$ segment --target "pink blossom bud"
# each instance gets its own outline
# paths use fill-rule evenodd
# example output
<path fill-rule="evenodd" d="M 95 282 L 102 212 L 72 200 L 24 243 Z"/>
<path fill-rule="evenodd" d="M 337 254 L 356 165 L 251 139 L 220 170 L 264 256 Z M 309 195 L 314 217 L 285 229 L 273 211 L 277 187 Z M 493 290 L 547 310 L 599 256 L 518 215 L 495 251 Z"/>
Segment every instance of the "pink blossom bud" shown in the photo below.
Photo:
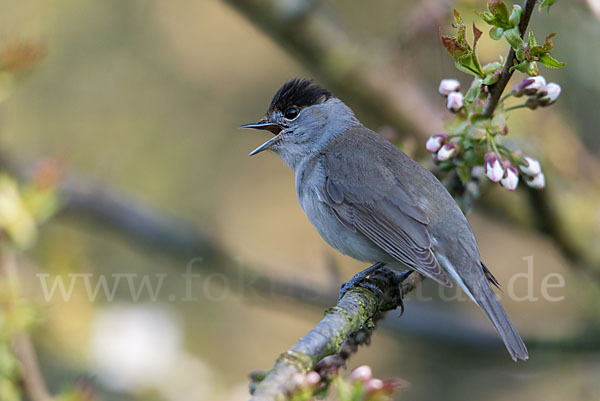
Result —
<path fill-rule="evenodd" d="M 439 88 L 439 92 L 441 95 L 448 96 L 450 93 L 460 91 L 461 87 L 460 82 L 454 79 L 443 79 L 440 83 Z"/>
<path fill-rule="evenodd" d="M 384 384 L 382 380 L 374 378 L 365 382 L 365 389 L 369 392 L 374 392 L 382 390 L 384 386 Z"/>
<path fill-rule="evenodd" d="M 523 94 L 528 95 L 533 95 L 538 93 L 546 86 L 546 82 L 545 77 L 539 76 L 532 77 L 526 78 L 513 86 L 512 91 L 513 96 L 517 97 L 521 97 Z"/>
<path fill-rule="evenodd" d="M 545 85 L 543 91 L 539 93 L 538 101 L 539 105 L 544 106 L 542 107 L 548 106 L 556 102 L 561 92 L 561 87 L 557 84 L 552 82 Z"/>
<path fill-rule="evenodd" d="M 524 157 L 524 159 L 527 163 L 528 164 L 524 165 L 523 164 L 519 166 L 520 170 L 525 174 L 532 177 L 537 175 L 541 173 L 541 166 L 539 162 L 539 161 L 530 157 Z"/>
<path fill-rule="evenodd" d="M 292 376 L 291 383 L 291 387 L 294 389 L 301 388 L 299 387 L 304 387 L 306 384 L 306 377 L 304 374 L 300 373 L 296 373 Z"/>
<path fill-rule="evenodd" d="M 526 178 L 526 181 L 525 179 L 527 185 L 533 188 L 541 189 L 545 187 L 545 177 L 543 173 L 540 173 L 531 178 Z"/>
<path fill-rule="evenodd" d="M 449 143 L 444 144 L 441 149 L 437 152 L 437 159 L 440 161 L 445 161 L 457 155 L 458 151 L 458 148 L 457 144 L 453 142 L 449 142 Z"/>
<path fill-rule="evenodd" d="M 503 166 L 495 152 L 487 152 L 484 158 L 485 162 L 484 164 L 485 172 L 488 178 L 494 182 L 499 182 L 503 177 L 505 173 Z"/>
<path fill-rule="evenodd" d="M 504 176 L 501 180 L 501 185 L 507 189 L 513 191 L 511 190 L 515 190 L 518 184 L 519 179 L 519 175 L 517 169 L 512 166 L 508 165 L 506 169 Z"/>
<path fill-rule="evenodd" d="M 440 149 L 447 139 L 449 135 L 443 134 L 437 134 L 432 136 L 427 140 L 426 145 L 426 149 L 430 152 L 436 152 Z"/>
<path fill-rule="evenodd" d="M 351 372 L 350 377 L 351 379 L 355 380 L 359 380 L 365 382 L 371 379 L 372 377 L 372 372 L 371 368 L 367 365 L 363 365 L 356 368 Z"/>
<path fill-rule="evenodd" d="M 531 84 L 534 80 L 531 78 L 526 78 L 524 79 L 518 83 L 514 84 L 511 91 L 512 95 L 516 97 L 520 97 L 524 95 L 524 87 Z"/>
<path fill-rule="evenodd" d="M 307 372 L 305 380 L 306 384 L 310 387 L 314 387 L 315 386 L 321 381 L 321 377 L 319 373 L 315 371 L 312 371 L 308 373 Z"/>
<path fill-rule="evenodd" d="M 447 100 L 447 104 L 446 106 L 448 110 L 455 113 L 459 111 L 463 106 L 463 97 L 462 93 L 458 92 L 453 92 L 448 95 Z"/>

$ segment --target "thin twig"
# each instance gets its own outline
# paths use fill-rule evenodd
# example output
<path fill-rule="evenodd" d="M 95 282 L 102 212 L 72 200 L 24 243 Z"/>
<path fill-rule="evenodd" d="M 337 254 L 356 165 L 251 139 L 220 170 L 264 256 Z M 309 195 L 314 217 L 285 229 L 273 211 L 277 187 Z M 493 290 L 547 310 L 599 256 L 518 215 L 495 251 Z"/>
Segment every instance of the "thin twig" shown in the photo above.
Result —
<path fill-rule="evenodd" d="M 490 118 L 493 114 L 496 108 L 504 90 L 511 78 L 513 73 L 510 69 L 513 67 L 516 56 L 515 50 L 511 47 L 507 57 L 499 79 L 497 83 L 489 87 L 489 91 L 483 113 L 483 116 Z M 525 0 L 522 14 L 519 26 L 520 37 L 523 38 L 524 36 L 537 0 Z"/>
<path fill-rule="evenodd" d="M 13 341 L 13 352 L 20 365 L 21 380 L 23 385 L 23 389 L 31 401 L 52 401 L 53 398 L 48 389 L 40 369 L 36 352 L 32 341 L 27 332 L 21 331 L 14 336 Z M 4 276 L 7 281 L 18 284 L 18 277 L 15 256 L 13 252 L 6 248 L 4 244 L 0 242 L 0 276 Z M 0 237 L 0 241 L 4 240 Z"/>

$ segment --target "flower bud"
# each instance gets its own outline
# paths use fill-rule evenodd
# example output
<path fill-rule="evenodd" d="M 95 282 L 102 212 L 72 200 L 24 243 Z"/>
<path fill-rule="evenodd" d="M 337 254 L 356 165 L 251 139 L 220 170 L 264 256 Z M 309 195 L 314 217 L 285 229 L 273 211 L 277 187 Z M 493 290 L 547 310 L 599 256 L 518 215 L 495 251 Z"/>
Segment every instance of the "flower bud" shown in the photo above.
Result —
<path fill-rule="evenodd" d="M 305 381 L 307 385 L 307 386 L 312 387 L 316 386 L 321 380 L 321 377 L 319 373 L 315 371 L 312 371 L 306 374 L 306 376 Z"/>
<path fill-rule="evenodd" d="M 503 166 L 495 152 L 487 152 L 484 158 L 485 163 L 484 164 L 485 172 L 487 176 L 491 181 L 495 182 L 499 182 L 503 177 L 505 173 Z"/>
<path fill-rule="evenodd" d="M 441 95 L 448 96 L 450 93 L 460 91 L 461 87 L 460 82 L 454 79 L 443 79 L 440 83 L 439 88 L 439 92 Z"/>
<path fill-rule="evenodd" d="M 526 95 L 533 95 L 540 92 L 546 85 L 546 81 L 544 77 L 539 76 L 532 77 L 526 78 L 517 84 L 513 85 L 512 92 L 513 96 L 520 97 L 525 94 Z"/>
<path fill-rule="evenodd" d="M 539 105 L 538 100 L 538 98 L 534 96 L 529 96 L 531 97 L 528 97 L 525 103 L 526 107 L 527 107 L 532 110 L 536 110 Z"/>
<path fill-rule="evenodd" d="M 531 78 L 526 78 L 521 81 L 520 82 L 513 85 L 512 88 L 511 92 L 514 97 L 522 97 L 524 94 L 524 87 L 533 83 L 533 79 Z"/>
<path fill-rule="evenodd" d="M 533 177 L 529 179 L 530 178 L 526 178 L 526 184 L 530 187 L 534 188 L 541 189 L 545 187 L 545 177 L 543 173 L 539 173 Z"/>
<path fill-rule="evenodd" d="M 367 365 L 363 365 L 356 368 L 351 372 L 350 377 L 351 379 L 355 380 L 359 380 L 365 382 L 372 379 L 372 372 L 371 368 Z"/>
<path fill-rule="evenodd" d="M 458 147 L 456 143 L 452 142 L 451 142 L 444 144 L 441 149 L 437 152 L 437 159 L 441 161 L 445 161 L 450 159 L 457 155 L 458 151 Z"/>
<path fill-rule="evenodd" d="M 447 104 L 446 106 L 448 110 L 455 113 L 459 111 L 463 106 L 463 97 L 462 93 L 458 92 L 453 92 L 448 95 L 447 100 Z"/>
<path fill-rule="evenodd" d="M 529 176 L 533 177 L 541 173 L 541 166 L 538 160 L 534 159 L 530 157 L 524 157 L 524 160 L 528 163 L 525 165 L 520 165 L 519 168 L 523 173 Z"/>
<path fill-rule="evenodd" d="M 427 140 L 426 145 L 426 149 L 430 152 L 436 152 L 443 146 L 446 141 L 448 137 L 448 135 L 444 134 L 437 134 L 432 136 Z"/>
<path fill-rule="evenodd" d="M 300 388 L 305 386 L 306 384 L 306 377 L 304 374 L 300 373 L 296 373 L 292 376 L 291 381 L 291 387 L 294 389 Z"/>
<path fill-rule="evenodd" d="M 384 386 L 384 384 L 382 380 L 375 378 L 374 379 L 368 380 L 365 384 L 365 389 L 369 392 L 376 392 L 382 390 Z"/>
<path fill-rule="evenodd" d="M 544 106 L 542 107 L 548 106 L 555 103 L 561 92 L 561 87 L 557 84 L 552 82 L 545 85 L 543 91 L 539 94 L 538 101 L 539 105 Z"/>
<path fill-rule="evenodd" d="M 515 190 L 518 184 L 519 179 L 519 175 L 517 169 L 512 166 L 508 165 L 505 172 L 504 176 L 501 181 L 501 185 L 507 189 L 510 190 Z"/>

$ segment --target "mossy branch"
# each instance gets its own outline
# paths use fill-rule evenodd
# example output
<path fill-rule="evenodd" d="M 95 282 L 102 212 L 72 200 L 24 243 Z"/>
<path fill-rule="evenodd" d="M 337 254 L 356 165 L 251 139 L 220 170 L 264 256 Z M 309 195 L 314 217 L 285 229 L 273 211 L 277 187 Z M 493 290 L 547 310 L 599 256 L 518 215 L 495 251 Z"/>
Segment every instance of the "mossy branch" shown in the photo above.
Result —
<path fill-rule="evenodd" d="M 402 279 L 400 283 L 394 281 L 388 270 L 384 268 L 381 273 L 376 273 L 371 282 L 382 291 L 383 296 L 379 296 L 372 291 L 361 287 L 351 288 L 336 305 L 326 311 L 322 320 L 292 347 L 278 358 L 274 366 L 264 379 L 256 385 L 251 401 L 277 401 L 286 399 L 286 394 L 293 390 L 290 386 L 294 375 L 298 373 L 306 373 L 313 369 L 323 358 L 339 353 L 345 341 L 358 331 L 366 328 L 370 331 L 374 328 L 372 324 L 374 317 L 380 318 L 381 314 L 398 306 L 398 295 L 411 292 L 424 279 L 418 274 L 414 273 Z"/>

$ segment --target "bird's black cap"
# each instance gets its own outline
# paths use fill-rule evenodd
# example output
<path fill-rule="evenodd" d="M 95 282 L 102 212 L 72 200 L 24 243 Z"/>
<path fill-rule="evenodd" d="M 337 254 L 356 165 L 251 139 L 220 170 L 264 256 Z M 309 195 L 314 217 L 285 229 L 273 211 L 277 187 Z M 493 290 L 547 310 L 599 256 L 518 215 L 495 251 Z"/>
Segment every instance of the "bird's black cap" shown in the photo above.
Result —
<path fill-rule="evenodd" d="M 311 79 L 306 79 L 294 78 L 283 85 L 276 93 L 273 98 L 269 107 L 269 111 L 279 110 L 283 112 L 292 106 L 301 108 L 324 102 L 333 96 L 329 91 L 313 83 Z"/>

